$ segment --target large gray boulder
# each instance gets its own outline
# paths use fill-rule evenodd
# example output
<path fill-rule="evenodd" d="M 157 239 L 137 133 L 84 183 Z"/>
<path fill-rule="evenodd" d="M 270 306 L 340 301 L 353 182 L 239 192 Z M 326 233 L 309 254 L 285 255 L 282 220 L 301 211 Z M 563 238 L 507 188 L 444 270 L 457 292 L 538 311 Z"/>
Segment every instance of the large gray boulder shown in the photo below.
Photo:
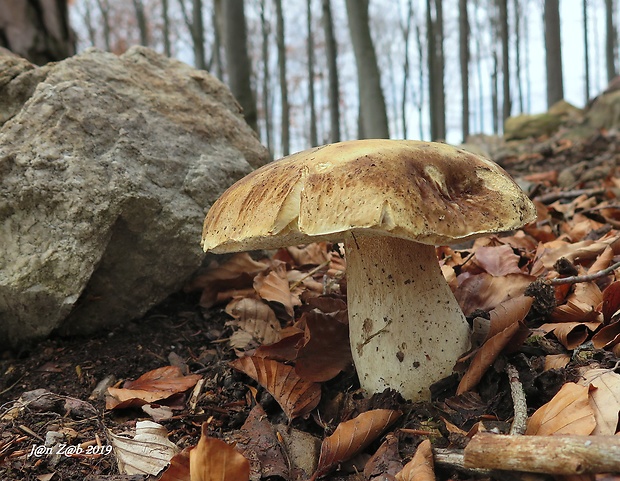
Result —
<path fill-rule="evenodd" d="M 135 318 L 182 286 L 204 259 L 199 245 L 202 221 L 209 206 L 230 184 L 268 161 L 269 154 L 243 120 L 239 106 L 228 89 L 212 75 L 138 46 L 119 56 L 92 49 L 64 61 L 38 68 L 19 58 L 0 55 L 0 284 L 0 346 L 14 345 L 46 336 L 55 330 L 65 334 L 87 333 Z"/>

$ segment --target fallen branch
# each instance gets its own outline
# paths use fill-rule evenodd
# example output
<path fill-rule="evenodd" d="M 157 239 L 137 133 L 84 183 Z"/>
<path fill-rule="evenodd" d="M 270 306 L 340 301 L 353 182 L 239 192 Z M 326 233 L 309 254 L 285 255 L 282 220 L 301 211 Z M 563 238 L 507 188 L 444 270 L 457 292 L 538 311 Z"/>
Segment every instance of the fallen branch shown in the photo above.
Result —
<path fill-rule="evenodd" d="M 526 432 L 527 416 L 527 407 L 526 398 L 522 383 L 520 382 L 518 370 L 512 364 L 507 364 L 505 369 L 509 379 L 514 412 L 513 420 L 509 434 L 512 435 L 522 435 Z"/>
<path fill-rule="evenodd" d="M 512 470 L 559 475 L 572 475 L 590 473 L 620 473 L 620 436 L 515 436 L 480 433 L 475 435 L 464 450 L 464 467 L 469 468 Z"/>
<path fill-rule="evenodd" d="M 590 274 L 560 278 L 551 279 L 543 281 L 546 285 L 554 285 L 573 284 L 577 283 L 593 281 L 606 276 L 612 274 L 614 270 L 620 268 L 620 261 L 607 268 L 592 274 Z"/>

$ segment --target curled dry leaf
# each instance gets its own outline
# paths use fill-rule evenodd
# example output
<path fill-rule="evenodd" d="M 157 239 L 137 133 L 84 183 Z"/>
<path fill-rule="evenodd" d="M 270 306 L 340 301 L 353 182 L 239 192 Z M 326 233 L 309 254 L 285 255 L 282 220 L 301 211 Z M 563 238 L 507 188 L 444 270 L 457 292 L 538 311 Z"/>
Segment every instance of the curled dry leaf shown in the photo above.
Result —
<path fill-rule="evenodd" d="M 168 466 L 158 481 L 190 481 L 190 450 L 194 448 L 185 448 L 179 453 L 173 456 Z"/>
<path fill-rule="evenodd" d="M 295 371 L 300 377 L 309 381 L 322 382 L 333 378 L 352 363 L 352 358 L 350 348 L 348 326 L 338 321 L 333 316 L 313 311 L 303 313 L 306 325 L 306 342 L 297 354 Z"/>
<path fill-rule="evenodd" d="M 290 420 L 309 413 L 317 406 L 320 400 L 321 392 L 320 384 L 301 379 L 295 372 L 293 367 L 281 363 L 273 360 L 255 357 L 244 357 L 231 362 L 232 367 L 245 373 L 260 384 L 274 397 Z"/>
<path fill-rule="evenodd" d="M 608 286 L 603 292 L 603 300 L 602 311 L 604 319 L 604 324 L 609 324 L 611 320 L 613 315 L 620 309 L 620 281 L 615 281 Z"/>
<path fill-rule="evenodd" d="M 592 434 L 597 435 L 614 435 L 618 426 L 620 407 L 620 375 L 609 369 L 591 369 L 583 374 L 582 378 L 579 382 L 580 385 L 596 387 L 596 389 L 590 390 L 590 404 L 594 411 L 594 415 L 596 420 L 596 427 Z"/>
<path fill-rule="evenodd" d="M 589 401 L 589 387 L 569 382 L 563 385 L 559 392 L 549 402 L 538 409 L 530 418 L 527 424 L 526 435 L 558 435 L 562 434 L 569 435 L 590 435 L 595 428 L 596 424 L 594 413 Z"/>
<path fill-rule="evenodd" d="M 349 459 L 366 447 L 385 431 L 388 427 L 400 417 L 402 413 L 398 411 L 383 409 L 377 409 L 362 413 L 355 418 L 339 424 L 334 433 L 325 439 L 322 444 L 317 469 L 309 481 L 314 481 L 332 470 L 339 463 Z"/>
<path fill-rule="evenodd" d="M 602 316 L 598 308 L 603 301 L 603 296 L 597 285 L 593 282 L 576 283 L 573 293 L 568 296 L 566 304 L 557 307 L 553 312 L 550 319 L 555 322 L 602 322 Z"/>
<path fill-rule="evenodd" d="M 592 331 L 596 330 L 600 324 L 595 322 L 588 323 L 570 322 L 562 322 L 560 323 L 550 323 L 544 324 L 538 328 L 545 332 L 552 332 L 560 343 L 565 347 L 570 350 L 574 349 L 584 343 L 590 335 L 589 330 Z"/>
<path fill-rule="evenodd" d="M 544 365 L 544 371 L 549 371 L 547 370 L 563 368 L 570 362 L 570 356 L 566 354 L 556 354 L 550 355 L 545 356 Z"/>
<path fill-rule="evenodd" d="M 433 481 L 435 480 L 433 455 L 430 441 L 426 439 L 419 444 L 413 457 L 395 477 L 397 481 Z"/>
<path fill-rule="evenodd" d="M 467 278 L 460 283 L 455 293 L 455 296 L 464 313 L 469 316 L 475 309 L 489 310 L 494 308 L 504 301 L 522 295 L 527 287 L 536 279 L 534 276 L 523 274 L 509 274 L 505 276 L 495 277 L 487 273 L 481 273 Z"/>
<path fill-rule="evenodd" d="M 273 266 L 269 271 L 259 273 L 254 279 L 254 288 L 261 297 L 267 301 L 278 303 L 282 305 L 288 319 L 292 319 L 294 315 L 294 307 L 301 304 L 300 299 L 290 292 L 286 269 L 286 263 L 279 261 L 273 261 Z"/>
<path fill-rule="evenodd" d="M 248 460 L 231 446 L 222 440 L 208 437 L 207 432 L 208 423 L 203 423 L 201 437 L 196 447 L 190 451 L 190 475 L 191 481 L 249 481 L 250 477 L 250 465 Z"/>
<path fill-rule="evenodd" d="M 522 295 L 503 302 L 489 312 L 490 322 L 490 329 L 487 338 L 491 338 L 496 334 L 502 331 L 507 327 L 513 324 L 524 320 L 530 309 L 534 300 L 532 297 Z"/>
<path fill-rule="evenodd" d="M 293 259 L 297 266 L 303 266 L 320 265 L 330 260 L 330 256 L 328 246 L 331 247 L 331 244 L 324 242 L 319 242 L 317 243 L 312 243 L 302 247 L 297 246 L 287 247 L 286 249 L 291 257 Z"/>
<path fill-rule="evenodd" d="M 163 400 L 168 398 L 175 394 L 184 392 L 193 387 L 202 377 L 196 374 L 192 375 L 184 376 L 180 368 L 176 366 L 166 366 L 148 372 L 133 381 L 127 381 L 122 388 L 108 388 L 106 396 L 106 409 L 117 409 L 131 407 L 138 407 L 150 403 Z"/>
<path fill-rule="evenodd" d="M 500 245 L 498 246 L 488 246 L 478 247 L 475 252 L 475 262 L 488 273 L 494 276 L 503 276 L 508 274 L 521 273 L 519 266 L 520 257 L 515 254 L 511 246 L 507 245 Z"/>
<path fill-rule="evenodd" d="M 235 319 L 234 324 L 244 331 L 248 333 L 260 344 L 271 344 L 277 342 L 280 338 L 281 326 L 275 314 L 271 308 L 261 300 L 249 297 L 235 298 L 226 306 L 226 312 Z"/>
<path fill-rule="evenodd" d="M 613 323 L 608 325 L 607 325 L 602 328 L 592 337 L 592 341 L 595 348 L 599 349 L 600 348 L 612 349 L 620 344 L 620 320 Z"/>

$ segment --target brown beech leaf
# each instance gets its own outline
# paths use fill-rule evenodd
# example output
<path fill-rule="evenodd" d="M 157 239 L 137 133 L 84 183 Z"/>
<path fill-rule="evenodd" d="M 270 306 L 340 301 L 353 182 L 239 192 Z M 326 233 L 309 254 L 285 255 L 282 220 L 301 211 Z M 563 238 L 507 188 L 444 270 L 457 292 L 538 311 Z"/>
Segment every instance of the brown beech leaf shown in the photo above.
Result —
<path fill-rule="evenodd" d="M 159 481 L 190 481 L 190 450 L 194 448 L 184 448 L 181 452 L 176 454 L 170 461 L 169 465 L 163 473 Z"/>
<path fill-rule="evenodd" d="M 332 316 L 314 311 L 303 313 L 306 324 L 306 343 L 298 352 L 294 370 L 300 377 L 309 381 L 322 382 L 333 378 L 352 363 L 352 358 L 350 349 L 348 325 L 341 323 Z"/>
<path fill-rule="evenodd" d="M 511 298 L 517 297 L 523 294 L 528 285 L 537 278 L 524 274 L 509 274 L 505 276 L 495 277 L 487 273 L 481 273 L 465 279 L 458 285 L 455 295 L 463 312 L 467 315 L 471 314 L 475 309 L 489 310 L 497 306 L 502 302 Z"/>
<path fill-rule="evenodd" d="M 267 301 L 279 303 L 284 307 L 288 319 L 292 319 L 294 315 L 294 306 L 301 304 L 300 300 L 290 292 L 285 263 L 280 261 L 272 261 L 273 267 L 267 272 L 260 272 L 254 279 L 254 288 L 261 297 Z"/>
<path fill-rule="evenodd" d="M 530 418 L 527 423 L 526 435 L 590 435 L 595 428 L 596 424 L 594 413 L 589 401 L 589 387 L 569 382 L 563 385 L 559 392 L 549 402 L 538 409 Z"/>
<path fill-rule="evenodd" d="M 590 335 L 589 330 L 593 331 L 601 325 L 598 323 L 560 322 L 562 323 L 547 323 L 540 326 L 539 329 L 545 332 L 552 332 L 560 343 L 565 347 L 570 350 L 574 349 L 584 343 Z"/>
<path fill-rule="evenodd" d="M 294 327 L 290 327 L 285 331 L 283 331 L 283 337 L 275 344 L 259 346 L 254 353 L 254 357 L 271 359 L 278 361 L 293 361 L 297 358 L 297 354 L 301 345 L 303 345 L 304 339 L 304 332 L 301 330 Z"/>
<path fill-rule="evenodd" d="M 290 420 L 309 413 L 318 405 L 321 395 L 321 388 L 320 384 L 301 379 L 295 372 L 294 368 L 276 361 L 252 356 L 240 358 L 230 363 L 233 368 L 243 372 L 263 386 L 274 398 L 282 408 L 284 412 Z"/>
<path fill-rule="evenodd" d="M 607 325 L 600 329 L 592 338 L 593 346 L 598 349 L 603 348 L 613 348 L 613 346 L 620 344 L 620 320 L 611 324 Z"/>
<path fill-rule="evenodd" d="M 549 355 L 545 356 L 544 363 L 544 371 L 549 371 L 547 370 L 563 368 L 570 362 L 570 356 L 566 354 L 557 354 L 553 355 Z"/>
<path fill-rule="evenodd" d="M 603 292 L 603 302 L 602 311 L 604 319 L 604 324 L 609 324 L 611 320 L 613 315 L 620 309 L 620 281 L 615 281 L 608 286 Z"/>
<path fill-rule="evenodd" d="M 586 240 L 574 243 L 570 243 L 563 240 L 557 240 L 545 243 L 545 252 L 541 258 L 541 260 L 546 268 L 551 270 L 559 258 L 564 257 L 573 263 L 576 259 L 581 263 L 596 259 L 608 246 L 613 247 L 620 237 L 613 235 L 604 237 L 596 241 L 590 240 Z"/>
<path fill-rule="evenodd" d="M 517 322 L 508 326 L 502 331 L 486 341 L 479 349 L 476 353 L 469 367 L 461 380 L 457 389 L 457 396 L 470 390 L 478 384 L 484 374 L 497 358 L 500 353 L 519 332 L 522 329 L 527 329 L 522 323 Z"/>
<path fill-rule="evenodd" d="M 297 246 L 287 247 L 286 249 L 298 267 L 318 265 L 322 264 L 330 260 L 330 256 L 328 248 L 328 245 L 332 246 L 326 242 L 320 242 L 316 243 L 312 243 L 301 247 Z"/>
<path fill-rule="evenodd" d="M 522 295 L 503 302 L 489 312 L 490 320 L 490 329 L 487 338 L 491 338 L 496 334 L 502 331 L 507 327 L 514 323 L 517 323 L 524 320 L 530 309 L 534 300 L 534 297 L 524 296 Z"/>
<path fill-rule="evenodd" d="M 601 322 L 603 317 L 599 310 L 599 307 L 603 301 L 603 296 L 597 285 L 593 282 L 588 282 L 584 283 L 579 283 L 575 286 L 574 291 L 567 299 L 566 304 L 556 307 L 551 316 L 551 320 L 555 322 L 592 322 L 594 321 Z"/>
<path fill-rule="evenodd" d="M 349 459 L 366 447 L 385 431 L 388 427 L 400 417 L 402 413 L 398 411 L 383 409 L 377 409 L 362 413 L 353 419 L 339 424 L 332 435 L 323 440 L 317 468 L 309 481 L 314 481 L 329 472 L 339 463 Z"/>
<path fill-rule="evenodd" d="M 242 298 L 234 298 L 226 307 L 226 312 L 235 319 L 234 325 L 247 332 L 260 344 L 271 344 L 280 340 L 280 336 L 281 326 L 272 309 L 265 303 L 261 300 L 253 298 L 246 297 Z"/>
<path fill-rule="evenodd" d="M 592 433 L 594 435 L 614 435 L 618 426 L 620 407 L 620 375 L 609 369 L 591 369 L 583 374 L 579 384 L 585 386 L 592 386 L 597 388 L 589 391 L 590 400 L 590 404 L 593 409 L 596 422 L 596 427 Z"/>
<path fill-rule="evenodd" d="M 236 451 L 234 447 L 219 439 L 207 437 L 208 423 L 203 423 L 201 437 L 196 447 L 190 451 L 190 473 L 191 481 L 249 481 L 250 477 L 250 466 L 249 462 L 243 455 Z"/>
<path fill-rule="evenodd" d="M 435 480 L 433 455 L 430 440 L 426 439 L 419 444 L 413 457 L 412 458 L 395 477 L 397 481 L 433 481 Z"/>
<path fill-rule="evenodd" d="M 137 407 L 147 404 L 166 399 L 177 393 L 184 392 L 193 387 L 202 377 L 196 374 L 192 375 L 184 376 L 180 368 L 176 366 L 167 366 L 147 372 L 134 381 L 126 381 L 122 388 L 108 388 L 106 396 L 106 409 L 117 409 L 131 407 Z"/>
<path fill-rule="evenodd" d="M 521 273 L 519 266 L 520 257 L 515 254 L 511 246 L 507 245 L 500 245 L 498 246 L 486 246 L 477 248 L 475 252 L 475 262 L 487 272 L 493 276 L 503 276 L 508 274 Z"/>

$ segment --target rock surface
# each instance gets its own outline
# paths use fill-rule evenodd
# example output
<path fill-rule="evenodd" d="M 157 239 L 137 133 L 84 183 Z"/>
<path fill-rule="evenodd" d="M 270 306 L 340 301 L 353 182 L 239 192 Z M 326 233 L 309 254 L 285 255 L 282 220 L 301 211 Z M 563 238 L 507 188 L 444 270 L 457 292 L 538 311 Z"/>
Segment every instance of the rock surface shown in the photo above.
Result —
<path fill-rule="evenodd" d="M 37 68 L 19 58 L 0 56 L 0 230 L 0 345 L 14 345 L 46 336 L 55 330 L 65 334 L 86 333 L 134 319 L 182 286 L 204 259 L 199 245 L 203 216 L 210 205 L 231 183 L 268 161 L 268 153 L 241 117 L 240 108 L 228 89 L 212 76 L 138 46 L 119 56 L 92 49 L 59 63 Z"/>

